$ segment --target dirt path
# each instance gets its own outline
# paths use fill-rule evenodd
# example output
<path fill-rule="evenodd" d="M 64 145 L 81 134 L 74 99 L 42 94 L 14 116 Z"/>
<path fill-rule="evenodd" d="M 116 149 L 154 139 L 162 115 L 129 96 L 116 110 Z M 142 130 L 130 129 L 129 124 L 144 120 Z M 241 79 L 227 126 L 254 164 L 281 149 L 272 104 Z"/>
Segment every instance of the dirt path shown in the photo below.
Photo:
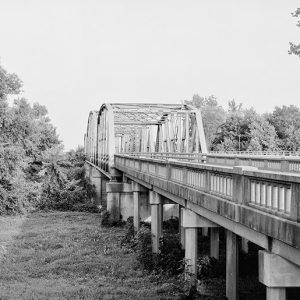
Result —
<path fill-rule="evenodd" d="M 170 283 L 157 285 L 155 278 L 144 274 L 136 266 L 134 254 L 120 247 L 120 242 L 124 229 L 116 228 L 101 228 L 99 215 L 90 213 L 56 212 L 54 213 L 36 213 L 26 217 L 0 218 L 0 244 L 1 248 L 0 271 L 0 299 L 147 299 L 177 299 L 177 295 L 172 292 L 177 289 Z"/>

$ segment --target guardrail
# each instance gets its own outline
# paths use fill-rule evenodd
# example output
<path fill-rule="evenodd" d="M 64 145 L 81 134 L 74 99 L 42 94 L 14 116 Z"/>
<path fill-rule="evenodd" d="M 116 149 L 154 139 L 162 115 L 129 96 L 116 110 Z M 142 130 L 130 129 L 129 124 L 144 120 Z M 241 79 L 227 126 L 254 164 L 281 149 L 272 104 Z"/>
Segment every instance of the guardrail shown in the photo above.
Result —
<path fill-rule="evenodd" d="M 205 155 L 201 153 L 188 153 L 168 152 L 131 152 L 127 153 L 119 153 L 117 154 L 123 155 L 127 155 L 135 157 L 153 158 L 167 160 L 173 159 L 174 160 L 192 161 L 197 162 L 204 162 L 205 160 Z"/>
<path fill-rule="evenodd" d="M 224 154 L 226 155 L 219 154 L 215 155 L 209 154 L 206 157 L 206 163 L 209 164 L 228 166 L 248 166 L 257 167 L 258 169 L 279 172 L 283 172 L 300 173 L 300 157 L 292 156 L 283 157 L 277 156 L 260 156 L 238 155 L 232 155 Z"/>
<path fill-rule="evenodd" d="M 298 156 L 300 159 L 300 151 L 210 151 L 209 154 L 231 155 L 238 155 L 259 156 Z"/>
<path fill-rule="evenodd" d="M 264 155 L 259 155 L 260 152 L 256 152 L 255 151 L 256 155 L 242 155 L 241 152 L 237 155 L 238 154 L 229 154 L 227 153 L 223 154 L 219 152 L 210 153 L 206 155 L 199 153 L 173 153 L 167 152 L 161 153 L 155 152 L 147 153 L 120 153 L 120 155 L 127 155 L 135 157 L 144 158 L 152 158 L 166 160 L 174 160 L 192 162 L 204 163 L 223 166 L 251 166 L 256 167 L 259 169 L 280 172 L 285 172 L 300 173 L 300 156 L 296 156 L 296 152 L 293 152 L 293 156 L 279 156 L 279 154 L 271 156 L 270 154 L 271 152 L 266 152 Z"/>
<path fill-rule="evenodd" d="M 116 166 L 123 166 L 130 169 L 189 187 L 227 200 L 228 201 L 252 207 L 265 212 L 291 220 L 297 221 L 299 218 L 297 208 L 299 204 L 300 179 L 300 175 L 291 175 L 283 173 L 268 172 L 260 170 L 256 168 L 228 167 L 215 166 L 204 164 L 169 161 L 125 155 L 115 155 L 115 162 Z"/>

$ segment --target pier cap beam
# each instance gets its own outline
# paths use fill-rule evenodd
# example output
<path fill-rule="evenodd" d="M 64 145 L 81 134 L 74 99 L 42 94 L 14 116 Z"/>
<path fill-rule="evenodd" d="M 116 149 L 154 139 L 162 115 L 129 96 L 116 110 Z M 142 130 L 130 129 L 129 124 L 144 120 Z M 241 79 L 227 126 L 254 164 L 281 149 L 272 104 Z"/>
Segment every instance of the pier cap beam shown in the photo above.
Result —
<path fill-rule="evenodd" d="M 300 287 L 300 267 L 285 259 L 278 255 L 263 250 L 259 250 L 259 281 L 268 287 Z"/>
<path fill-rule="evenodd" d="M 182 212 L 183 213 L 182 218 L 182 226 L 186 228 L 197 228 L 216 227 L 220 227 L 215 223 L 214 223 L 207 219 L 203 217 L 188 209 L 183 209 Z"/>

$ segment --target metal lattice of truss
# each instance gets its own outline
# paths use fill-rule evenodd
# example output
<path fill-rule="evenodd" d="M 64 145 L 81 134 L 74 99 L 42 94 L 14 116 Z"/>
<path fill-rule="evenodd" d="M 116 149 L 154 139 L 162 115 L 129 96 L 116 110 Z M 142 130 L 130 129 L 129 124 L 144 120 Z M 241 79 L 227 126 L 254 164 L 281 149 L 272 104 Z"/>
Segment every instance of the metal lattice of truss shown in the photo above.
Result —
<path fill-rule="evenodd" d="M 89 116 L 87 132 L 85 136 L 85 148 L 87 159 L 99 166 L 99 167 L 108 173 L 113 164 L 114 153 L 207 153 L 206 142 L 202 122 L 201 112 L 197 109 L 191 106 L 182 104 L 111 103 L 113 104 L 103 104 L 98 112 L 92 111 Z"/>

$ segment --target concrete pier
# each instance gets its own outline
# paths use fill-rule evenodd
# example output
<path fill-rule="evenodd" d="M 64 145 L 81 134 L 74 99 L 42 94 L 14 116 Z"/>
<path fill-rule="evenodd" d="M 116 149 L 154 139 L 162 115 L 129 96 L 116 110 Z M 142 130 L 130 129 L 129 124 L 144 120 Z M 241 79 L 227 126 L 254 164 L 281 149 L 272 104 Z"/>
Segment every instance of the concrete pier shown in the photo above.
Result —
<path fill-rule="evenodd" d="M 286 287 L 300 287 L 300 267 L 289 261 L 277 255 L 260 249 L 259 254 L 259 281 L 265 285 L 266 285 L 266 300 L 286 300 Z"/>
<path fill-rule="evenodd" d="M 232 232 L 228 230 L 226 232 L 226 297 L 230 300 L 237 300 L 238 298 L 238 250 L 237 235 Z"/>
<path fill-rule="evenodd" d="M 103 176 L 101 172 L 95 168 L 94 167 L 90 167 L 90 174 L 89 176 L 91 184 L 95 186 L 95 195 L 93 199 L 93 202 L 95 206 L 99 206 L 101 205 L 102 197 L 102 180 Z"/>
<path fill-rule="evenodd" d="M 183 214 L 182 219 L 182 224 L 185 229 L 185 258 L 188 262 L 188 271 L 191 275 L 193 274 L 196 280 L 197 268 L 197 262 L 198 256 L 197 258 L 198 248 L 198 228 L 216 228 L 219 226 L 214 223 L 205 218 L 204 218 L 192 211 L 186 208 L 182 209 Z"/>
<path fill-rule="evenodd" d="M 216 258 L 214 259 L 219 259 L 219 228 L 217 227 L 211 227 L 210 230 L 210 256 Z"/>
<path fill-rule="evenodd" d="M 149 197 L 151 208 L 151 223 L 152 243 L 152 249 L 153 253 L 158 253 L 159 251 L 159 239 L 162 235 L 163 219 L 163 201 L 161 195 L 153 191 L 149 191 Z"/>

